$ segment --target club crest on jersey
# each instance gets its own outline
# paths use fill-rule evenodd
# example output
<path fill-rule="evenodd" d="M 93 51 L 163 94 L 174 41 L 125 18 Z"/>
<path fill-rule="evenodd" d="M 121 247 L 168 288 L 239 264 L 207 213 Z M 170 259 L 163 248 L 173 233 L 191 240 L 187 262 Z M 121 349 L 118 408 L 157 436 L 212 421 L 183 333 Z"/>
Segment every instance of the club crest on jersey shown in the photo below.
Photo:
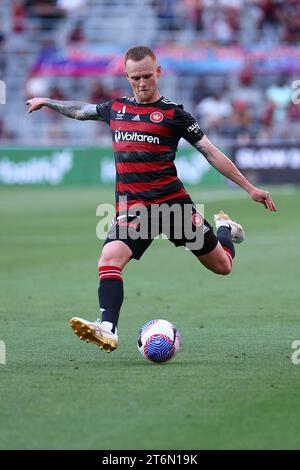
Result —
<path fill-rule="evenodd" d="M 152 112 L 150 115 L 150 120 L 155 123 L 159 123 L 164 119 L 164 115 L 159 111 L 155 111 L 157 112 Z"/>
<path fill-rule="evenodd" d="M 201 226 L 203 223 L 203 219 L 201 215 L 199 213 L 195 212 L 196 213 L 193 213 L 192 217 L 192 221 L 193 225 L 197 226 Z"/>
<path fill-rule="evenodd" d="M 122 110 L 118 110 L 116 116 L 116 120 L 123 120 L 124 116 L 126 112 L 126 106 L 124 106 L 123 105 Z"/>

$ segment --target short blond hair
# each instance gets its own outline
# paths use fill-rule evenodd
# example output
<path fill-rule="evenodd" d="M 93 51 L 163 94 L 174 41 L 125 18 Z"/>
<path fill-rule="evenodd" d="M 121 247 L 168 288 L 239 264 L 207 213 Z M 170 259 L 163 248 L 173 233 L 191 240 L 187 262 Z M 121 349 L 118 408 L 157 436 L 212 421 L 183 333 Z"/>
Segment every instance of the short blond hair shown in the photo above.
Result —
<path fill-rule="evenodd" d="M 156 60 L 156 56 L 152 49 L 146 46 L 136 46 L 131 48 L 126 52 L 125 57 L 125 66 L 128 60 L 139 61 L 143 59 L 147 56 L 150 56 L 155 62 Z"/>

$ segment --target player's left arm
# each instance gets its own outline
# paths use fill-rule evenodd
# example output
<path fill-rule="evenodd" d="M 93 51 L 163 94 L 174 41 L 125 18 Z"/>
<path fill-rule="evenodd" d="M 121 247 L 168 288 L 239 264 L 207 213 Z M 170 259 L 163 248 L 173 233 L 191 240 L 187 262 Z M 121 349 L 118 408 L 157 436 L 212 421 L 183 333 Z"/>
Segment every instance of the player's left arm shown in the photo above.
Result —
<path fill-rule="evenodd" d="M 237 184 L 250 194 L 251 198 L 255 201 L 264 204 L 265 208 L 271 211 L 278 211 L 273 201 L 269 192 L 254 187 L 238 169 L 230 159 L 212 143 L 209 140 L 205 134 L 194 145 L 204 156 L 210 164 L 226 177 Z"/>

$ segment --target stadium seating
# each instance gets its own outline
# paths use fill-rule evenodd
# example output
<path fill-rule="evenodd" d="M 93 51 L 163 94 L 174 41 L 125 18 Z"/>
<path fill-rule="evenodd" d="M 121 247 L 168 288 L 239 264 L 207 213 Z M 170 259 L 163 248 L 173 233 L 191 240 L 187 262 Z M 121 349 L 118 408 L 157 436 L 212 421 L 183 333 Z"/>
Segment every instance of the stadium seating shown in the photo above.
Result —
<path fill-rule="evenodd" d="M 222 0 L 217 3 L 207 0 L 201 2 L 137 0 L 63 0 L 51 1 L 49 17 L 40 17 L 35 8 L 39 1 L 13 0 L 1 0 L 0 5 L 0 70 L 6 85 L 8 106 L 0 106 L 1 141 L 6 143 L 37 144 L 73 143 L 83 145 L 90 142 L 102 143 L 109 139 L 109 130 L 94 122 L 80 123 L 56 117 L 50 112 L 44 112 L 26 119 L 25 99 L 36 95 L 51 96 L 52 87 L 58 88 L 66 99 L 76 99 L 90 102 L 93 88 L 97 82 L 105 89 L 107 97 L 115 97 L 118 93 L 126 94 L 129 89 L 123 77 L 113 75 L 76 77 L 56 76 L 32 76 L 32 71 L 41 52 L 52 47 L 62 51 L 66 48 L 93 50 L 98 47 L 113 46 L 122 54 L 130 45 L 145 43 L 155 47 L 187 47 L 191 50 L 224 47 L 256 47 L 261 50 L 261 44 L 277 47 L 284 45 L 295 46 L 299 41 L 297 29 L 289 17 L 300 18 L 299 3 L 294 1 L 234 1 Z M 278 81 L 280 70 L 274 70 L 266 76 L 257 76 L 252 73 L 250 86 L 248 82 L 249 96 L 260 97 L 258 106 L 254 103 L 249 103 L 247 91 L 241 101 L 244 83 L 242 74 L 207 73 L 200 76 L 187 70 L 183 77 L 174 75 L 163 76 L 161 80 L 161 90 L 163 94 L 179 102 L 184 102 L 187 109 L 197 115 L 208 133 L 218 140 L 259 137 L 271 139 L 275 137 L 288 138 L 300 138 L 300 131 L 295 123 L 299 116 L 299 110 L 291 104 L 284 107 L 284 122 L 290 121 L 290 125 L 283 128 L 278 120 L 277 105 L 269 91 Z M 217 124 L 209 124 L 209 118 L 205 115 L 203 101 L 208 98 L 212 100 L 217 93 L 232 111 Z M 284 86 L 289 86 L 296 76 L 286 74 Z M 242 120 L 246 125 L 236 126 L 236 120 Z M 246 2 L 248 9 L 242 8 Z"/>

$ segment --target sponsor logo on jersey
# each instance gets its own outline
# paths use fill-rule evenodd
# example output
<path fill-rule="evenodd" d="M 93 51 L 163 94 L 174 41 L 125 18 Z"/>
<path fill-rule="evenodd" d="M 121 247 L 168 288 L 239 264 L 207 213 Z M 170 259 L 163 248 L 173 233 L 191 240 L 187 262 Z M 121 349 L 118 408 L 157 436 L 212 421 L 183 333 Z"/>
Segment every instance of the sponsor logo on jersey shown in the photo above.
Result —
<path fill-rule="evenodd" d="M 131 120 L 134 121 L 140 121 L 140 117 L 138 114 L 134 116 Z"/>
<path fill-rule="evenodd" d="M 196 133 L 200 131 L 200 128 L 197 122 L 195 122 L 195 123 L 188 127 L 187 130 L 189 132 L 194 132 Z"/>
<path fill-rule="evenodd" d="M 136 133 L 138 132 L 120 131 L 116 131 L 114 135 L 114 138 L 115 142 L 125 141 L 140 142 L 144 142 L 158 144 L 160 143 L 159 137 L 144 134 Z"/>
<path fill-rule="evenodd" d="M 155 111 L 157 112 L 152 112 L 150 116 L 150 120 L 155 123 L 159 123 L 164 119 L 164 115 L 159 111 Z"/>

